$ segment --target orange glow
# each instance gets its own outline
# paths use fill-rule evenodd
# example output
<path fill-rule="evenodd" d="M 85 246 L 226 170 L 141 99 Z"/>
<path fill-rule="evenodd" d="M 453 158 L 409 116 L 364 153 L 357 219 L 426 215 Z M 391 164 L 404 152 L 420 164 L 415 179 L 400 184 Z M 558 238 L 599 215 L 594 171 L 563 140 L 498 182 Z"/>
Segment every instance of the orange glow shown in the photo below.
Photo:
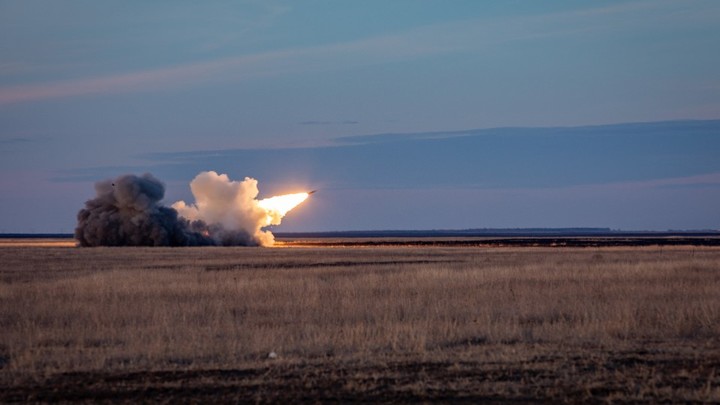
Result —
<path fill-rule="evenodd" d="M 267 215 L 266 225 L 275 225 L 279 224 L 281 219 L 291 210 L 308 198 L 309 193 L 304 192 L 300 193 L 290 194 L 267 198 L 259 201 L 258 206 L 265 210 Z"/>

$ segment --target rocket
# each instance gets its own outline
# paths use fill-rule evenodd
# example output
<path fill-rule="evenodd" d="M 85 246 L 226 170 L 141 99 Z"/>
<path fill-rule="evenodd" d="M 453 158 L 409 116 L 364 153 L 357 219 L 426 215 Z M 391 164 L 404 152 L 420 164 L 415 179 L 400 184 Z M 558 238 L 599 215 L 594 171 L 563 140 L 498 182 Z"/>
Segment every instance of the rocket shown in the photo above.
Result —
<path fill-rule="evenodd" d="M 309 191 L 308 194 L 309 195 L 311 195 L 317 192 L 317 190 L 311 190 L 313 191 Z"/>

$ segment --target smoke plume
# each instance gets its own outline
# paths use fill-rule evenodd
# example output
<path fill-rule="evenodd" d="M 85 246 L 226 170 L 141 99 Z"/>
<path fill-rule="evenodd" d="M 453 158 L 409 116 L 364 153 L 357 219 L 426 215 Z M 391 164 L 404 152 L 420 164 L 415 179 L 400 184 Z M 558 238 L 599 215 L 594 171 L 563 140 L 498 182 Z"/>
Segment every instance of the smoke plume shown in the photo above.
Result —
<path fill-rule="evenodd" d="M 79 211 L 75 235 L 81 246 L 186 246 L 225 245 L 266 246 L 274 244 L 274 235 L 262 227 L 279 224 L 285 213 L 307 198 L 307 192 L 269 198 L 261 201 L 256 200 L 258 194 L 257 181 L 248 177 L 241 181 L 232 181 L 225 175 L 211 171 L 198 174 L 190 185 L 196 203 L 187 205 L 184 201 L 178 201 L 169 208 L 161 204 L 165 189 L 163 184 L 149 173 L 141 176 L 128 175 L 96 183 L 96 197 L 86 202 L 85 208 Z"/>
<path fill-rule="evenodd" d="M 225 245 L 273 245 L 274 237 L 270 231 L 263 231 L 261 227 L 273 224 L 280 224 L 279 218 L 275 223 L 267 223 L 268 212 L 259 206 L 257 180 L 247 177 L 242 182 L 230 180 L 226 174 L 218 174 L 213 171 L 199 173 L 190 184 L 192 194 L 196 200 L 195 204 L 188 205 L 183 201 L 176 202 L 172 206 L 181 216 L 191 221 L 201 221 L 208 224 L 212 224 L 210 232 L 219 243 Z"/>
<path fill-rule="evenodd" d="M 164 185 L 149 173 L 142 176 L 126 175 L 113 180 L 107 180 L 95 183 L 96 197 L 86 202 L 85 208 L 79 211 L 75 235 L 81 246 L 190 246 L 214 244 L 213 240 L 199 232 L 193 230 L 189 221 L 178 217 L 177 211 L 159 204 L 164 195 Z"/>

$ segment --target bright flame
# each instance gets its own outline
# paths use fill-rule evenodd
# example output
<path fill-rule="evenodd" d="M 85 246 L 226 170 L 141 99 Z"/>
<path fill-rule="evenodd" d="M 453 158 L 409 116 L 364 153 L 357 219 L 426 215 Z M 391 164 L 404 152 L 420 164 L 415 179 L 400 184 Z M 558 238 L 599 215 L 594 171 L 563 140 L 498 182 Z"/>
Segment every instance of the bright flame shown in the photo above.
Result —
<path fill-rule="evenodd" d="M 266 211 L 267 218 L 266 221 L 266 225 L 278 225 L 283 217 L 291 210 L 308 198 L 309 193 L 304 192 L 300 193 L 290 194 L 272 197 L 258 201 L 258 206 Z"/>

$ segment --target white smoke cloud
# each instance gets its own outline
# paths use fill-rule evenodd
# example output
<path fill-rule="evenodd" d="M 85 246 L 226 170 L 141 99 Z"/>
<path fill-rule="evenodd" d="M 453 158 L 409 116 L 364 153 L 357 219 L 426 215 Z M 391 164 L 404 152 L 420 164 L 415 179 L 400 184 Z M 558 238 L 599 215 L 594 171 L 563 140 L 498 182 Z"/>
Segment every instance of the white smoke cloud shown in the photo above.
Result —
<path fill-rule="evenodd" d="M 199 173 L 190 183 L 191 191 L 195 199 L 195 204 L 188 204 L 181 200 L 172 205 L 179 215 L 190 221 L 201 221 L 217 228 L 237 234 L 238 232 L 245 233 L 257 244 L 268 247 L 274 243 L 274 237 L 271 232 L 260 229 L 267 225 L 268 211 L 260 206 L 256 198 L 259 193 L 257 185 L 257 180 L 247 177 L 242 181 L 233 181 L 225 174 L 219 174 L 213 171 Z M 272 224 L 280 224 L 279 218 Z"/>

